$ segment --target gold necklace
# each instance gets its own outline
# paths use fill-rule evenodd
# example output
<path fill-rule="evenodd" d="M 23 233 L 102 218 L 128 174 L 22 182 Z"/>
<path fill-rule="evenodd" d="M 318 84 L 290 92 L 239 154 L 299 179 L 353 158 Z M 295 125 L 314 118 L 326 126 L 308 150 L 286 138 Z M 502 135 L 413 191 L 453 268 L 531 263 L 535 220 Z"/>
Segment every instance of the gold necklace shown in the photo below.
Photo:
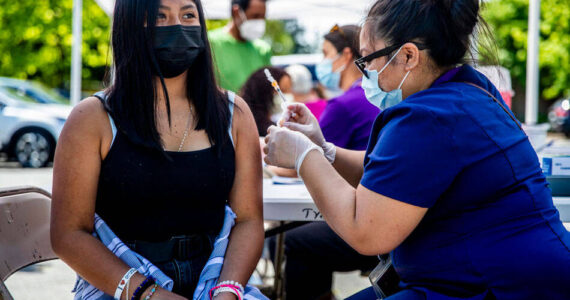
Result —
<path fill-rule="evenodd" d="M 183 137 L 179 146 L 178 152 L 182 152 L 181 151 L 183 147 L 189 131 L 191 118 L 193 114 L 193 108 L 191 104 L 190 106 L 190 113 L 189 115 L 186 129 L 185 129 Z"/>

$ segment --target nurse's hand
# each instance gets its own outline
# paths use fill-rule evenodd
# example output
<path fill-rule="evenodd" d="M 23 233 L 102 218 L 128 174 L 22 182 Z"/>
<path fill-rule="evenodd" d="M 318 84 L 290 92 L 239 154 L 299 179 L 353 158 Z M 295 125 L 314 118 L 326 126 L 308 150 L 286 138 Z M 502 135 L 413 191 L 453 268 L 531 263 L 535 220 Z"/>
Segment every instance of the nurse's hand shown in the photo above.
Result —
<path fill-rule="evenodd" d="M 300 132 L 309 138 L 314 143 L 322 148 L 328 161 L 333 164 L 336 154 L 336 147 L 331 143 L 327 143 L 318 122 L 316 118 L 304 104 L 300 103 L 294 103 L 287 106 L 287 110 L 284 114 L 282 119 L 279 122 L 280 125 L 289 129 Z"/>
<path fill-rule="evenodd" d="M 286 128 L 281 128 L 274 126 L 268 128 L 268 133 L 264 140 L 266 144 L 263 150 L 266 155 L 264 160 L 267 164 L 279 167 L 294 169 L 299 173 L 299 170 L 304 159 L 309 152 L 313 150 L 316 150 L 322 153 L 322 149 L 316 145 L 306 136 L 300 133 L 301 132 L 292 131 Z"/>

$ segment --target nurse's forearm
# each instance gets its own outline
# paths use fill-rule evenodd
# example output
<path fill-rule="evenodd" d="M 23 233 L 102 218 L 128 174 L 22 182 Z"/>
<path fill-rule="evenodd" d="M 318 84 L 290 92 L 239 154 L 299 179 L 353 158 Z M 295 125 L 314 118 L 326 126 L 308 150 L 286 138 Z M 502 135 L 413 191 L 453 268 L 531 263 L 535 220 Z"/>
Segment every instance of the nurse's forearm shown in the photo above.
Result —
<path fill-rule="evenodd" d="M 300 169 L 300 173 L 311 196 L 327 223 L 339 236 L 345 240 L 355 233 L 357 228 L 355 220 L 356 210 L 356 189 L 353 187 L 337 172 L 333 168 L 326 158 L 316 151 L 311 151 L 306 157 Z"/>
<path fill-rule="evenodd" d="M 336 151 L 335 163 L 334 161 L 333 166 L 342 177 L 351 185 L 356 188 L 360 182 L 363 174 L 363 163 L 365 155 L 365 151 L 354 151 L 341 148 L 337 146 Z"/>

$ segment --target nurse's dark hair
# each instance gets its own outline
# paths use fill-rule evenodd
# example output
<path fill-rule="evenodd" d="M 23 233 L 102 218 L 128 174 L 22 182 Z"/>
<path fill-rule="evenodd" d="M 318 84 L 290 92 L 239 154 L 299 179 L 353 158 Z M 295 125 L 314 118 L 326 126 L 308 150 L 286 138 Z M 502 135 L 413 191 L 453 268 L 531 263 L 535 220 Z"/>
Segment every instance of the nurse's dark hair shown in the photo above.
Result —
<path fill-rule="evenodd" d="M 243 11 L 247 10 L 248 6 L 249 7 L 251 0 L 231 0 L 231 4 L 232 6 L 237 4 Z M 266 2 L 268 0 L 261 0 L 262 2 Z"/>
<path fill-rule="evenodd" d="M 119 130 L 125 133 L 128 138 L 136 144 L 163 151 L 163 144 L 157 129 L 156 110 L 158 103 L 158 89 L 162 89 L 165 95 L 169 124 L 171 120 L 169 98 L 162 76 L 157 76 L 160 72 L 153 48 L 153 41 L 160 0 L 117 0 L 115 4 L 112 34 L 112 41 L 114 72 L 110 86 L 106 89 L 107 99 L 104 107 L 112 116 Z M 230 122 L 229 102 L 225 93 L 218 88 L 214 74 L 210 45 L 208 41 L 204 14 L 200 0 L 193 0 L 197 8 L 201 31 L 201 36 L 204 42 L 205 48 L 197 57 L 188 71 L 187 82 L 187 95 L 194 105 L 194 112 L 197 119 L 195 130 L 205 130 L 212 145 L 219 151 L 222 145 L 229 140 L 228 130 Z M 156 84 L 156 78 L 160 78 L 160 84 Z"/>
<path fill-rule="evenodd" d="M 474 33 L 477 33 L 481 47 L 485 49 L 486 60 L 496 63 L 496 47 L 488 26 L 480 15 L 480 0 L 379 0 L 372 6 L 364 24 L 370 31 L 369 37 L 373 40 L 382 39 L 386 42 L 386 46 L 397 45 L 412 41 L 420 42 L 426 46 L 429 54 L 435 63 L 440 67 L 447 67 L 475 60 L 475 55 L 478 51 L 472 47 L 471 39 Z"/>

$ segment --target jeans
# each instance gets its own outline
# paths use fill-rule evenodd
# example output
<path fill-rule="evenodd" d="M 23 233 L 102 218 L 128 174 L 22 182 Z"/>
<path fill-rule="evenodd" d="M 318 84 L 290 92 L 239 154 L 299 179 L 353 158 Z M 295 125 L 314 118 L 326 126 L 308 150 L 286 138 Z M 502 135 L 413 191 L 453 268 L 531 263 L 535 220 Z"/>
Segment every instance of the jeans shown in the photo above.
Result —
<path fill-rule="evenodd" d="M 174 281 L 173 292 L 186 298 L 191 299 L 198 283 L 200 274 L 208 260 L 211 254 L 216 235 L 210 234 L 204 234 L 202 235 L 182 236 L 174 237 L 167 241 L 161 242 L 129 241 L 124 243 L 131 249 L 146 258 L 169 277 Z"/>
<path fill-rule="evenodd" d="M 189 299 L 192 299 L 193 294 L 198 282 L 200 274 L 206 263 L 209 257 L 209 253 L 189 260 L 185 260 L 181 261 L 174 259 L 170 261 L 155 264 L 156 266 L 174 281 L 174 285 L 173 292 Z"/>

